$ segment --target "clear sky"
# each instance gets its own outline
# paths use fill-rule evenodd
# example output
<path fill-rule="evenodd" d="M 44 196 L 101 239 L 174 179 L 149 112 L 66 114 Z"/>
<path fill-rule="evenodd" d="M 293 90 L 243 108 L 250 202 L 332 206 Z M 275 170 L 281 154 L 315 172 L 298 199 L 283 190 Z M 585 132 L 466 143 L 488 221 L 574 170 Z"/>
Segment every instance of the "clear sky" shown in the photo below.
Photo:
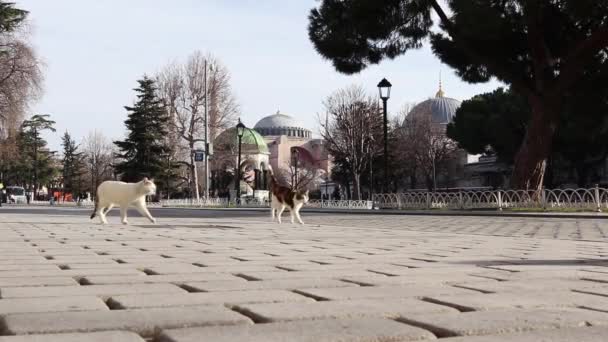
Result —
<path fill-rule="evenodd" d="M 147 74 L 153 74 L 169 62 L 183 59 L 196 50 L 211 53 L 221 59 L 231 72 L 233 89 L 241 106 L 242 118 L 246 125 L 253 126 L 260 118 L 278 111 L 294 116 L 315 132 L 318 128 L 316 114 L 323 111 L 322 100 L 335 90 L 353 84 L 362 85 L 373 94 L 377 93 L 376 85 L 384 76 L 394 84 L 388 110 L 395 112 L 405 103 L 419 102 L 434 95 L 438 88 L 438 77 L 441 69 L 445 95 L 462 101 L 476 94 L 492 90 L 500 85 L 495 82 L 478 85 L 464 83 L 432 54 L 428 46 L 370 68 L 357 75 L 349 76 L 339 74 L 315 52 L 307 36 L 307 17 L 310 9 L 319 3 L 313 0 L 41 0 L 14 0 L 20 8 L 30 11 L 34 45 L 45 63 L 45 95 L 34 107 L 34 113 L 50 113 L 56 122 L 58 133 L 47 135 L 52 149 L 59 149 L 60 135 L 67 129 L 78 141 L 94 129 L 101 129 L 107 137 L 120 139 L 124 135 L 125 105 L 133 104 L 136 80 Z"/>

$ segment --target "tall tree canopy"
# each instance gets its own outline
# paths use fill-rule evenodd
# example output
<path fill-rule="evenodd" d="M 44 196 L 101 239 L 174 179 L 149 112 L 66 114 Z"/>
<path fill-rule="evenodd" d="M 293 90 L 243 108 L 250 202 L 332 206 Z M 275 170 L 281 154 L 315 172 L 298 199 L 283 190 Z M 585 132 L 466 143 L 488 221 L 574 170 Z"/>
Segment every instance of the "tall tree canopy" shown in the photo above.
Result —
<path fill-rule="evenodd" d="M 22 9 L 16 8 L 14 2 L 0 1 L 0 33 L 11 32 L 15 30 L 21 26 L 23 22 L 26 18 L 28 12 Z"/>
<path fill-rule="evenodd" d="M 586 65 L 595 65 L 602 69 L 607 66 L 608 27 L 606 20 L 608 13 L 608 2 L 592 0 L 558 0 L 548 1 L 526 0 L 446 0 L 449 11 L 437 0 L 324 0 L 310 13 L 309 36 L 319 53 L 332 61 L 337 70 L 346 73 L 355 73 L 386 58 L 394 58 L 413 48 L 419 48 L 428 37 L 434 52 L 443 62 L 453 67 L 463 80 L 473 83 L 486 82 L 493 77 L 509 85 L 529 103 L 531 114 L 524 138 L 515 157 L 515 166 L 513 174 L 514 188 L 538 188 L 542 185 L 546 163 L 552 149 L 553 136 L 560 122 L 559 109 L 570 92 L 589 80 Z M 433 31 L 432 11 L 438 15 L 439 30 Z"/>
<path fill-rule="evenodd" d="M 512 91 L 499 88 L 493 92 L 478 95 L 469 100 L 464 101 L 457 111 L 453 122 L 448 126 L 447 133 L 449 137 L 457 141 L 460 146 L 472 154 L 493 153 L 503 162 L 512 164 L 516 156 L 517 148 L 524 138 L 531 111 L 530 107 L 523 97 Z M 565 161 L 566 167 L 576 169 L 578 186 L 586 186 L 588 182 L 587 177 L 590 168 L 604 160 L 608 154 L 608 115 L 608 90 L 600 89 L 596 91 L 583 88 L 575 90 L 574 95 L 566 100 L 559 116 L 560 120 L 555 136 L 552 158 Z"/>
<path fill-rule="evenodd" d="M 170 152 L 170 147 L 166 142 L 165 138 L 168 132 L 169 122 L 169 117 L 161 101 L 156 94 L 155 80 L 146 77 L 138 81 L 139 87 L 135 89 L 137 93 L 137 101 L 133 107 L 128 106 L 124 107 L 129 113 L 125 123 L 128 130 L 128 137 L 123 141 L 114 142 L 120 150 L 119 157 L 123 160 L 116 165 L 117 172 L 121 174 L 121 179 L 128 182 L 140 181 L 144 177 L 157 178 L 161 181 L 165 168 L 164 164 L 166 157 Z"/>
<path fill-rule="evenodd" d="M 24 157 L 29 157 L 32 162 L 32 180 L 33 190 L 37 191 L 43 183 L 47 183 L 56 171 L 54 168 L 52 157 L 53 152 L 49 151 L 47 147 L 47 141 L 40 135 L 44 131 L 49 131 L 56 132 L 54 126 L 56 122 L 50 119 L 50 115 L 46 114 L 37 114 L 22 123 L 20 135 L 20 143 Z"/>

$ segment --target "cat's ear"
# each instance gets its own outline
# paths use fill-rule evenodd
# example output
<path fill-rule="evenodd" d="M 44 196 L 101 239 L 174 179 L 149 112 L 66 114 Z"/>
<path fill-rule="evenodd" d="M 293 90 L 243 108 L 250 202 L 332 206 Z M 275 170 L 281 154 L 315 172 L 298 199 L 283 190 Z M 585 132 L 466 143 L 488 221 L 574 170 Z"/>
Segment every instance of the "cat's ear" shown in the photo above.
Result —
<path fill-rule="evenodd" d="M 144 177 L 143 180 L 144 182 L 148 182 L 148 178 L 146 177 Z"/>

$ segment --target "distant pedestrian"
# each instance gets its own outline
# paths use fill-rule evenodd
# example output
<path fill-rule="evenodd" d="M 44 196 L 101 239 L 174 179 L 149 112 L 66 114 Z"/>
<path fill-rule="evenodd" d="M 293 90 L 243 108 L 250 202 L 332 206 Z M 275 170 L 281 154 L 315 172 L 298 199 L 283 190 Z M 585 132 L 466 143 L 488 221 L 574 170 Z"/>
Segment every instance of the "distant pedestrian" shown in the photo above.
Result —
<path fill-rule="evenodd" d="M 28 205 L 30 204 L 31 196 L 29 192 L 27 192 L 26 195 L 26 200 Z"/>

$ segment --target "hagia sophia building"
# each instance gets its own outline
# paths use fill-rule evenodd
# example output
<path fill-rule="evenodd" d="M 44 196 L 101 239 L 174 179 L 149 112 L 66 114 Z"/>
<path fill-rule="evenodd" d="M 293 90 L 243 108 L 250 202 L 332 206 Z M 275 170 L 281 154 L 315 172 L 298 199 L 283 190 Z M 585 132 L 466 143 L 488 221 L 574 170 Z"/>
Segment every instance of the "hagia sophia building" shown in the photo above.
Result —
<path fill-rule="evenodd" d="M 296 159 L 299 167 L 305 167 L 316 170 L 319 179 L 315 187 L 323 193 L 330 193 L 335 189 L 330 175 L 332 165 L 330 156 L 326 149 L 322 139 L 313 138 L 312 131 L 291 116 L 278 111 L 259 120 L 252 128 L 246 128 L 241 141 L 241 171 L 243 175 L 240 186 L 242 196 L 248 196 L 263 199 L 268 197 L 269 183 L 269 173 L 271 169 L 276 174 L 285 173 L 294 165 Z M 214 142 L 215 154 L 211 174 L 211 188 L 218 197 L 234 196 L 234 168 L 238 145 L 238 140 L 235 128 L 230 128 L 219 134 Z"/>
<path fill-rule="evenodd" d="M 273 170 L 275 175 L 294 166 L 294 157 L 300 167 L 309 167 L 318 171 L 318 180 L 310 190 L 319 190 L 322 196 L 331 196 L 338 185 L 331 181 L 332 159 L 322 139 L 314 138 L 311 130 L 294 117 L 278 111 L 261 119 L 251 128 L 246 128 L 241 141 L 241 175 L 240 188 L 242 196 L 253 197 L 263 199 L 268 198 L 269 180 L 269 170 Z M 215 153 L 211 162 L 210 188 L 214 196 L 233 198 L 236 194 L 234 183 L 234 168 L 237 161 L 238 140 L 235 127 L 226 130 L 217 136 L 214 142 Z M 489 171 L 481 160 L 477 161 L 479 157 L 468 155 L 464 150 L 458 150 L 454 156 L 453 161 L 446 171 L 437 174 L 437 186 L 443 188 L 481 186 L 487 182 L 487 172 L 497 173 L 496 165 L 489 165 Z M 452 121 L 461 102 L 446 96 L 440 84 L 435 96 L 419 103 L 408 113 L 407 117 L 427 117 L 444 135 L 447 125 Z"/>

